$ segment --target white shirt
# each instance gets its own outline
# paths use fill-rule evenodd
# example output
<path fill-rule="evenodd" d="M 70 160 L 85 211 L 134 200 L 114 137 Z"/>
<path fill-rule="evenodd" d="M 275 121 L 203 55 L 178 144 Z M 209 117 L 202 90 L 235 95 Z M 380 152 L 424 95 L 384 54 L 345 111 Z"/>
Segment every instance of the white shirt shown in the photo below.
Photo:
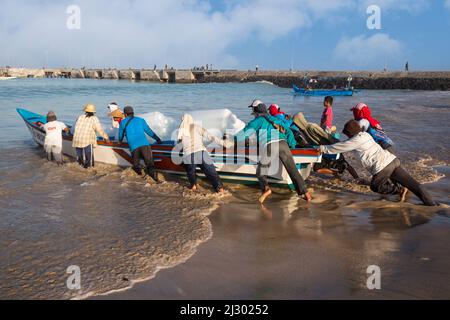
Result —
<path fill-rule="evenodd" d="M 48 146 L 53 145 L 59 146 L 62 147 L 62 131 L 67 127 L 63 122 L 57 121 L 52 121 L 47 123 L 46 123 L 43 127 L 46 133 L 44 145 Z"/>
<path fill-rule="evenodd" d="M 328 154 L 334 154 L 355 151 L 361 160 L 363 167 L 369 171 L 373 176 L 381 171 L 394 160 L 396 159 L 396 156 L 385 150 L 378 144 L 374 140 L 370 134 L 366 132 L 361 132 L 351 138 L 343 142 L 339 142 L 332 145 L 324 146 L 320 146 L 321 152 Z"/>

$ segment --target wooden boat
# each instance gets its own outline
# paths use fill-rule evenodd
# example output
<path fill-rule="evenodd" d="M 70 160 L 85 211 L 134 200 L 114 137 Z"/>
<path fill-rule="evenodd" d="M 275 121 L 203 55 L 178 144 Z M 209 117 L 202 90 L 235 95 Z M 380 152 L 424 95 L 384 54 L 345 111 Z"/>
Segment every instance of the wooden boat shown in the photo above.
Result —
<path fill-rule="evenodd" d="M 208 149 L 215 164 L 219 176 L 225 181 L 243 184 L 254 184 L 258 183 L 256 176 L 257 160 L 259 151 L 257 147 L 240 147 L 235 143 L 233 148 L 210 148 Z M 113 142 L 106 143 L 102 138 L 98 138 L 98 146 L 94 150 L 94 160 L 98 162 L 125 167 L 131 167 L 131 156 L 127 143 Z M 162 173 L 166 173 L 185 176 L 185 171 L 182 165 L 177 164 L 174 160 L 177 156 L 182 156 L 182 153 L 178 152 L 174 141 L 165 141 L 160 144 L 153 144 L 152 147 L 156 169 Z M 293 156 L 298 169 L 304 179 L 308 178 L 313 164 L 322 161 L 321 151 L 317 148 L 302 148 L 300 149 L 292 149 Z M 36 143 L 43 146 L 45 138 L 45 133 L 42 127 L 46 122 L 46 117 L 24 109 L 17 109 L 17 111 L 24 121 L 32 136 Z M 278 171 L 269 177 L 269 182 L 281 186 L 293 187 L 292 182 L 283 166 L 279 167 Z M 67 156 L 75 158 L 76 154 L 75 150 L 72 146 L 72 140 L 73 136 L 69 133 L 63 132 L 63 153 Z M 198 175 L 203 178 L 203 174 L 199 171 Z"/>
<path fill-rule="evenodd" d="M 354 91 L 352 88 L 336 89 L 308 89 L 300 88 L 295 85 L 293 85 L 293 91 L 295 95 L 310 96 L 353 96 Z"/>

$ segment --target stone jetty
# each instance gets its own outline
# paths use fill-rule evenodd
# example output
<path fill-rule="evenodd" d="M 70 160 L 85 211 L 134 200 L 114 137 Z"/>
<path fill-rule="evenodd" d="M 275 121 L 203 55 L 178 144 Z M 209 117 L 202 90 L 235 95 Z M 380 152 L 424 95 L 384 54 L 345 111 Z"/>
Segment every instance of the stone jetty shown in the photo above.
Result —
<path fill-rule="evenodd" d="M 209 83 L 213 82 L 220 83 L 235 82 L 239 83 L 248 82 L 267 81 L 281 87 L 291 87 L 293 83 L 302 87 L 305 78 L 312 78 L 317 79 L 316 88 L 324 88 L 328 89 L 346 86 L 348 77 L 353 77 L 352 86 L 358 89 L 399 89 L 422 90 L 450 90 L 450 71 L 436 71 L 430 72 L 420 71 L 416 72 L 336 71 L 331 72 L 323 71 L 250 71 L 228 70 L 170 69 L 79 69 L 72 68 L 58 69 L 31 69 L 6 67 L 0 69 L 0 76 L 36 78 L 46 78 L 104 79 L 142 81 L 170 83 Z"/>

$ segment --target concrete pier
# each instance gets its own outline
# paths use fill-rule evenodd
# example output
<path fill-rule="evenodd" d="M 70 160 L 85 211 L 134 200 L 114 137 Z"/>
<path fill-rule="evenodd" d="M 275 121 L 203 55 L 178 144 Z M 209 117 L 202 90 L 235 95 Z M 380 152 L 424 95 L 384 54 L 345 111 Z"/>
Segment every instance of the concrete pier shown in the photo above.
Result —
<path fill-rule="evenodd" d="M 158 71 L 154 70 L 141 70 L 140 77 L 141 80 L 143 81 L 160 82 L 161 80 L 160 76 Z"/>
<path fill-rule="evenodd" d="M 281 87 L 291 87 L 293 83 L 302 87 L 305 78 L 314 78 L 318 80 L 316 87 L 330 89 L 336 87 L 344 87 L 347 83 L 347 78 L 351 75 L 353 79 L 352 86 L 358 89 L 400 89 L 423 90 L 450 90 L 450 71 L 434 72 L 392 72 L 348 71 L 335 71 L 331 72 L 321 71 L 257 71 L 222 70 L 158 69 L 153 70 L 145 69 L 74 69 L 37 69 L 11 68 L 0 68 L 0 76 L 8 76 L 26 78 L 53 78 L 57 77 L 72 78 L 102 79 L 125 80 L 174 83 L 204 83 L 215 82 L 219 83 L 236 82 L 241 83 L 246 82 L 267 81 Z"/>
<path fill-rule="evenodd" d="M 109 79 L 118 80 L 119 78 L 119 71 L 115 69 L 105 69 L 102 71 L 103 79 Z"/>

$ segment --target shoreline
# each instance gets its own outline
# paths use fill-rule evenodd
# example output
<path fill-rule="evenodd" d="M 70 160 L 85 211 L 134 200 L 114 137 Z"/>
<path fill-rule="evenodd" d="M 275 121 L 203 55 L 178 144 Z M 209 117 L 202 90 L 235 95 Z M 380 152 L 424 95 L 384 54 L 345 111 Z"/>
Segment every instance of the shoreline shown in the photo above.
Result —
<path fill-rule="evenodd" d="M 126 80 L 161 83 L 236 83 L 259 82 L 269 82 L 284 88 L 291 88 L 293 83 L 302 87 L 304 78 L 315 78 L 319 82 L 314 86 L 318 89 L 330 89 L 343 87 L 347 86 L 347 78 L 351 75 L 353 79 L 352 86 L 357 89 L 391 90 L 395 89 L 414 90 L 450 91 L 450 71 L 389 71 L 385 72 L 375 71 L 275 71 L 206 70 L 188 69 L 86 69 L 66 68 L 44 69 L 14 68 L 0 67 L 0 75 L 8 77 L 27 78 L 60 78 L 93 79 Z"/>
<path fill-rule="evenodd" d="M 121 294 L 133 289 L 137 285 L 141 283 L 145 283 L 155 278 L 159 273 L 161 271 L 174 268 L 181 264 L 185 263 L 193 257 L 197 252 L 199 247 L 203 244 L 211 239 L 213 235 L 212 224 L 208 217 L 215 211 L 220 207 L 220 203 L 214 203 L 212 207 L 203 209 L 198 209 L 197 213 L 205 218 L 209 226 L 209 234 L 206 238 L 199 240 L 195 244 L 191 246 L 190 252 L 189 252 L 181 259 L 177 261 L 170 264 L 165 265 L 161 265 L 156 268 L 151 275 L 134 280 L 130 280 L 129 285 L 125 287 L 104 292 L 100 293 L 94 291 L 88 292 L 82 295 L 71 298 L 71 300 L 86 300 L 98 298 L 102 298 L 103 297 L 107 299 L 110 295 Z"/>

